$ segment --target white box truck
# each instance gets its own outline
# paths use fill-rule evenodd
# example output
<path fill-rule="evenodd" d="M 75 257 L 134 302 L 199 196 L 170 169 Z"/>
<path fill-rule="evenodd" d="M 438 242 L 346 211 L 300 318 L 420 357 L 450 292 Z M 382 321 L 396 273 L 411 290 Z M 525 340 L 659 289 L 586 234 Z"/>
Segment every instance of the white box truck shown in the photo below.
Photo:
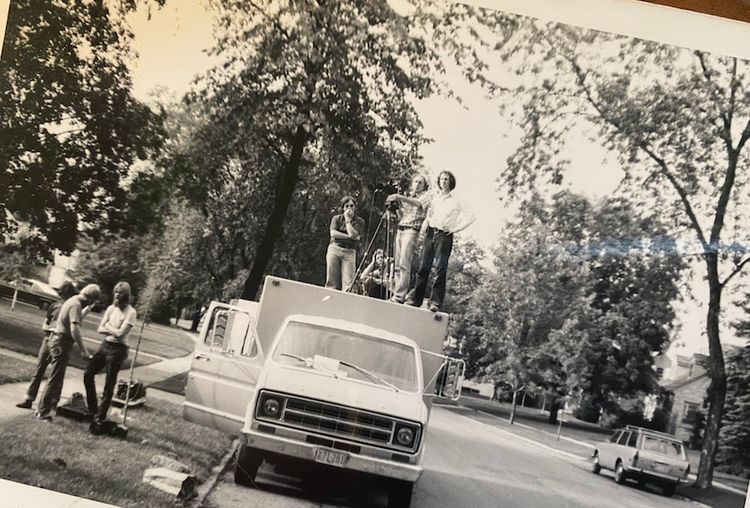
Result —
<path fill-rule="evenodd" d="M 253 487 L 256 473 L 264 460 L 274 464 L 289 460 L 302 460 L 318 466 L 341 468 L 381 476 L 387 484 L 389 506 L 409 506 L 414 485 L 421 475 L 427 428 L 438 375 L 441 396 L 458 398 L 464 363 L 441 355 L 448 324 L 448 315 L 270 276 L 266 278 L 260 303 L 238 300 L 233 305 L 212 302 L 205 315 L 189 376 L 184 404 L 185 419 L 232 433 L 240 433 L 241 445 L 235 465 L 235 482 Z"/>

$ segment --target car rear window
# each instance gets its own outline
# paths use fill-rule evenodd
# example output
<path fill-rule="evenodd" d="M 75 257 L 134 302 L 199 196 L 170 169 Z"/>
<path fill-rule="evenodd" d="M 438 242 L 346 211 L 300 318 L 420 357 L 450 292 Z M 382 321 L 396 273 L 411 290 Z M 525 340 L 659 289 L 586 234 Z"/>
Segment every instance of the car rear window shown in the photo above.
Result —
<path fill-rule="evenodd" d="M 667 456 L 676 457 L 683 457 L 683 448 L 681 443 L 646 435 L 644 437 L 642 449 L 645 451 L 650 451 L 660 453 Z"/>

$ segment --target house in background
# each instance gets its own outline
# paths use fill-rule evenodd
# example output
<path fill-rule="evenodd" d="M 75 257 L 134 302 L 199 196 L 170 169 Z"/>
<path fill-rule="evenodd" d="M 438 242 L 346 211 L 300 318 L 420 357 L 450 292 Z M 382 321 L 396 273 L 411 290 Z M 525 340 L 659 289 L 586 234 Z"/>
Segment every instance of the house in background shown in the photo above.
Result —
<path fill-rule="evenodd" d="M 690 438 L 698 412 L 703 412 L 703 403 L 710 380 L 706 370 L 708 356 L 696 353 L 690 357 L 677 355 L 671 370 L 672 375 L 670 380 L 662 380 L 660 383 L 664 389 L 672 393 L 671 398 L 671 412 L 667 427 L 667 431 L 686 441 Z"/>

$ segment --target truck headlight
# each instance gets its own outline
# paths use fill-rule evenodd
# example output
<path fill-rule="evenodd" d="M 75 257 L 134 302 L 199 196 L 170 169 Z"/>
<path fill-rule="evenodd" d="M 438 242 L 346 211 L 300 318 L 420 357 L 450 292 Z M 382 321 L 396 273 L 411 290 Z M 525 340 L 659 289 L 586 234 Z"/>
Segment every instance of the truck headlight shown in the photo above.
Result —
<path fill-rule="evenodd" d="M 281 406 L 280 402 L 276 399 L 272 398 L 268 398 L 263 402 L 262 407 L 262 411 L 265 416 L 273 417 L 277 417 L 280 412 Z"/>
<path fill-rule="evenodd" d="M 410 427 L 406 426 L 401 426 L 397 428 L 396 435 L 396 439 L 397 443 L 403 446 L 410 447 L 414 442 L 415 434 L 414 430 Z"/>

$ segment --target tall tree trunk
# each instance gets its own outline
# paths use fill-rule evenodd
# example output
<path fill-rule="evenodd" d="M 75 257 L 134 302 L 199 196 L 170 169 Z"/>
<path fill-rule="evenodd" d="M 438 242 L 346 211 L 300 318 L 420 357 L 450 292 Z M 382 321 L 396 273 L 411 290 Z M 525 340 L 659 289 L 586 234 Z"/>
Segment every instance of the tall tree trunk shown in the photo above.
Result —
<path fill-rule="evenodd" d="M 557 412 L 560 407 L 559 398 L 555 396 L 552 400 L 550 404 L 550 412 L 548 422 L 552 424 L 558 424 Z"/>
<path fill-rule="evenodd" d="M 711 381 L 707 393 L 709 408 L 704 435 L 704 439 L 699 468 L 695 485 L 700 488 L 709 488 L 712 482 L 714 462 L 718 447 L 719 426 L 722 418 L 726 394 L 726 374 L 723 353 L 721 348 L 719 326 L 720 316 L 722 287 L 719 280 L 718 269 L 718 256 L 716 252 L 706 254 L 707 271 L 709 286 L 709 299 L 707 315 L 707 333 L 709 349 L 709 358 L 708 371 Z"/>
<path fill-rule="evenodd" d="M 517 404 L 517 397 L 518 391 L 514 389 L 513 393 L 512 402 L 512 407 L 509 421 L 512 426 L 514 423 Z"/>
<path fill-rule="evenodd" d="M 308 137 L 306 129 L 301 124 L 297 129 L 292 143 L 291 152 L 281 174 L 272 210 L 262 239 L 257 248 L 252 268 L 243 288 L 242 298 L 250 300 L 254 299 L 260 287 L 269 262 L 273 254 L 276 241 L 282 231 L 285 218 L 294 190 L 299 179 L 299 171 L 304 148 Z"/>

